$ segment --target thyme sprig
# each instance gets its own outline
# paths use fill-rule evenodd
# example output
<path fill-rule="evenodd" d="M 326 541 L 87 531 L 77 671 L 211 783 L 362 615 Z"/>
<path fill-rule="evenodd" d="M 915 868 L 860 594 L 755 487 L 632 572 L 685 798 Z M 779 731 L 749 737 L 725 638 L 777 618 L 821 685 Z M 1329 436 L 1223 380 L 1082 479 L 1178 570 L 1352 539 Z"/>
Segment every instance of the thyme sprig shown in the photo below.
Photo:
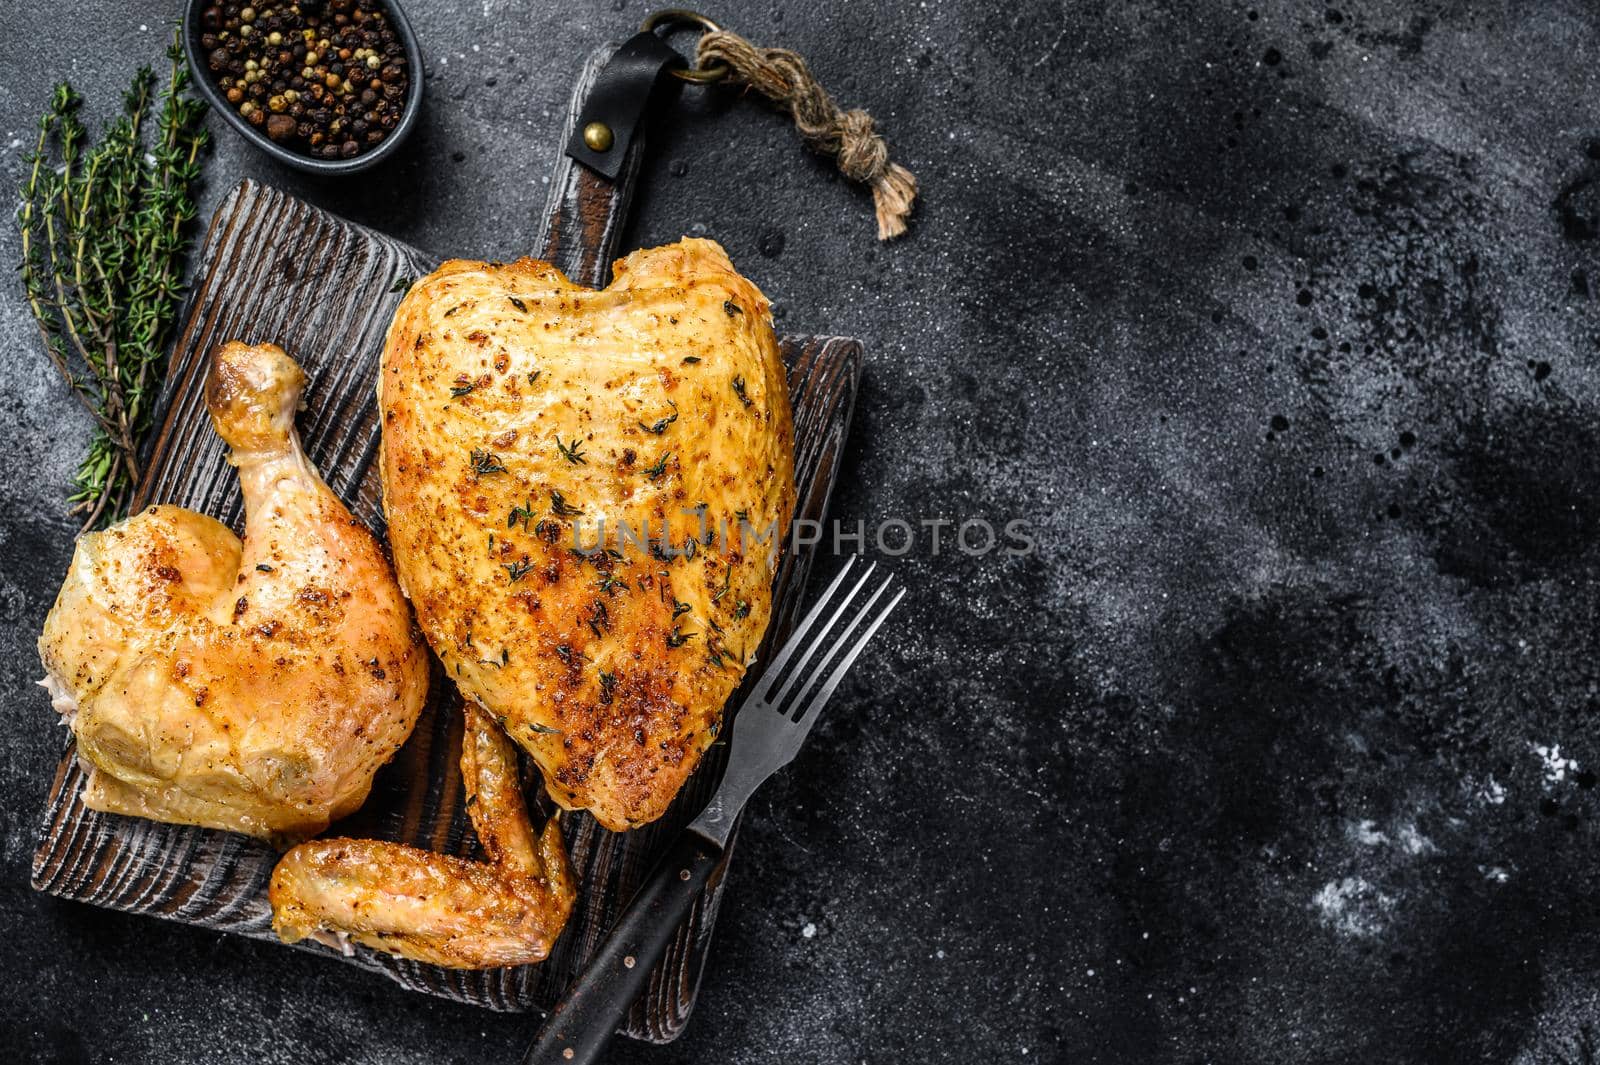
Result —
<path fill-rule="evenodd" d="M 207 134 L 201 122 L 207 105 L 186 95 L 190 75 L 175 41 L 168 50 L 169 78 L 162 89 L 150 67 L 140 68 L 124 98 L 121 112 L 92 143 L 80 116 L 83 100 L 65 81 L 54 88 L 20 187 L 21 205 L 16 216 L 22 251 L 20 270 L 26 297 L 50 360 L 95 424 L 95 434 L 73 480 L 71 513 L 84 516 L 85 531 L 125 515 L 140 474 L 137 452 L 159 390 L 165 345 L 182 295 L 182 272 Z"/>

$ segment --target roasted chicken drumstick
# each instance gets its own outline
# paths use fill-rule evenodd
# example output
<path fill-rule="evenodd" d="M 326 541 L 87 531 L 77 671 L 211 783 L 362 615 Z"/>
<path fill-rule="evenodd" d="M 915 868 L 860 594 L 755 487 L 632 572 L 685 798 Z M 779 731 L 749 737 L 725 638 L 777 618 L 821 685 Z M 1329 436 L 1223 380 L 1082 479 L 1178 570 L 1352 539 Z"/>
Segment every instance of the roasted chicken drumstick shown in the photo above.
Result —
<path fill-rule="evenodd" d="M 229 342 L 216 351 L 205 391 L 211 417 L 239 472 L 246 512 L 244 541 L 213 518 L 174 506 L 158 506 L 81 541 L 38 644 L 55 706 L 70 723 L 89 773 L 83 800 L 92 809 L 236 831 L 279 842 L 311 836 L 362 804 L 377 769 L 399 749 L 417 721 L 427 688 L 427 654 L 379 544 L 322 481 L 300 448 L 292 423 L 306 379 L 299 366 L 275 345 Z"/>

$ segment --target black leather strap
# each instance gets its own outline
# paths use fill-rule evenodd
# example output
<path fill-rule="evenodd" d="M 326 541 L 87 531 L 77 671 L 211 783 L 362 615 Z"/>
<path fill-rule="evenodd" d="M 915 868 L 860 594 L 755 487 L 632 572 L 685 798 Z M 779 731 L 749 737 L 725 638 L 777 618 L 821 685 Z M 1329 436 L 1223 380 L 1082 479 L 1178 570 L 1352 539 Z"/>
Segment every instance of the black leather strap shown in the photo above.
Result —
<path fill-rule="evenodd" d="M 601 73 L 583 108 L 566 148 L 566 155 L 610 179 L 616 179 L 663 72 L 687 65 L 685 58 L 654 33 L 641 32 L 628 40 L 616 51 Z M 603 123 L 611 132 L 611 144 L 605 151 L 595 151 L 585 140 L 585 129 L 595 122 Z M 678 79 L 667 79 L 676 84 Z"/>

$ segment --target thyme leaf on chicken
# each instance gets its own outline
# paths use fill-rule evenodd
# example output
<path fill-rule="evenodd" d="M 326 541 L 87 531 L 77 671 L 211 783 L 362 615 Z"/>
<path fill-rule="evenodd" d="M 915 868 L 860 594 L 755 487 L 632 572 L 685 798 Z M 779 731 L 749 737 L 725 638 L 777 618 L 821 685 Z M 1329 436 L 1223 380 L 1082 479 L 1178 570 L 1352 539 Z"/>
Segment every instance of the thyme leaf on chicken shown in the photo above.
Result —
<path fill-rule="evenodd" d="M 663 454 L 654 465 L 647 468 L 642 471 L 649 480 L 654 481 L 658 479 L 665 474 L 667 468 L 667 464 L 673 455 L 670 451 Z"/>
<path fill-rule="evenodd" d="M 642 420 L 638 422 L 640 428 L 649 433 L 659 435 L 665 432 L 668 427 L 679 418 L 676 403 L 669 400 L 669 405 L 673 411 L 670 416 L 664 417 L 647 426 Z"/>
<path fill-rule="evenodd" d="M 563 444 L 558 434 L 555 439 L 558 450 L 564 459 L 573 464 L 587 464 L 587 460 L 582 453 L 583 442 L 574 436 L 570 444 Z"/>
<path fill-rule="evenodd" d="M 506 528 L 511 528 L 520 523 L 526 533 L 529 521 L 536 517 L 530 499 L 524 505 L 514 506 L 509 513 Z"/>
<path fill-rule="evenodd" d="M 470 454 L 470 466 L 477 475 L 484 475 L 507 472 L 498 455 L 479 449 L 473 449 Z"/>

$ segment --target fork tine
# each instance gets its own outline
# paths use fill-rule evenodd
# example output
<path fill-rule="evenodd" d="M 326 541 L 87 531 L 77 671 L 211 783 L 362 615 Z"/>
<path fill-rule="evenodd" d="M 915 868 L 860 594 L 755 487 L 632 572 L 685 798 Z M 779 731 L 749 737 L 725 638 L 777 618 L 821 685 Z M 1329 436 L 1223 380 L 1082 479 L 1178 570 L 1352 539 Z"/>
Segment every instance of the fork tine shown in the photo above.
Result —
<path fill-rule="evenodd" d="M 785 646 L 797 649 L 802 640 L 807 644 L 777 694 L 767 695 L 764 690 L 763 696 L 769 704 L 775 707 L 788 696 L 795 683 L 803 674 L 820 647 L 824 646 L 828 634 L 851 607 L 876 566 L 875 562 L 868 565 L 825 622 L 818 627 L 814 634 L 797 630 Z M 779 670 L 777 664 L 769 670 L 775 684 Z"/>
<path fill-rule="evenodd" d="M 894 595 L 874 620 L 846 651 L 824 683 L 810 696 L 811 700 L 799 718 L 796 731 L 797 741 L 803 741 L 825 705 L 859 655 L 907 592 L 903 586 Z M 892 583 L 892 579 L 879 588 L 879 593 L 889 588 Z M 862 614 L 867 612 L 865 607 Z"/>
<path fill-rule="evenodd" d="M 851 555 L 812 607 L 791 633 L 775 657 L 764 669 L 756 687 L 752 692 L 752 697 L 764 699 L 766 694 L 776 682 L 778 675 L 821 613 L 829 600 L 851 569 L 859 556 Z"/>
<path fill-rule="evenodd" d="M 812 651 L 803 662 L 797 664 L 791 676 L 780 693 L 770 700 L 770 705 L 786 717 L 791 717 L 791 710 L 805 702 L 807 690 L 820 678 L 826 675 L 832 661 L 849 640 L 853 632 L 868 618 L 875 603 L 893 581 L 891 577 L 872 592 L 863 604 L 856 605 L 865 581 L 859 582 L 826 627 L 818 632 Z M 853 614 L 841 630 L 834 632 L 835 625 L 843 619 L 847 610 Z"/>

